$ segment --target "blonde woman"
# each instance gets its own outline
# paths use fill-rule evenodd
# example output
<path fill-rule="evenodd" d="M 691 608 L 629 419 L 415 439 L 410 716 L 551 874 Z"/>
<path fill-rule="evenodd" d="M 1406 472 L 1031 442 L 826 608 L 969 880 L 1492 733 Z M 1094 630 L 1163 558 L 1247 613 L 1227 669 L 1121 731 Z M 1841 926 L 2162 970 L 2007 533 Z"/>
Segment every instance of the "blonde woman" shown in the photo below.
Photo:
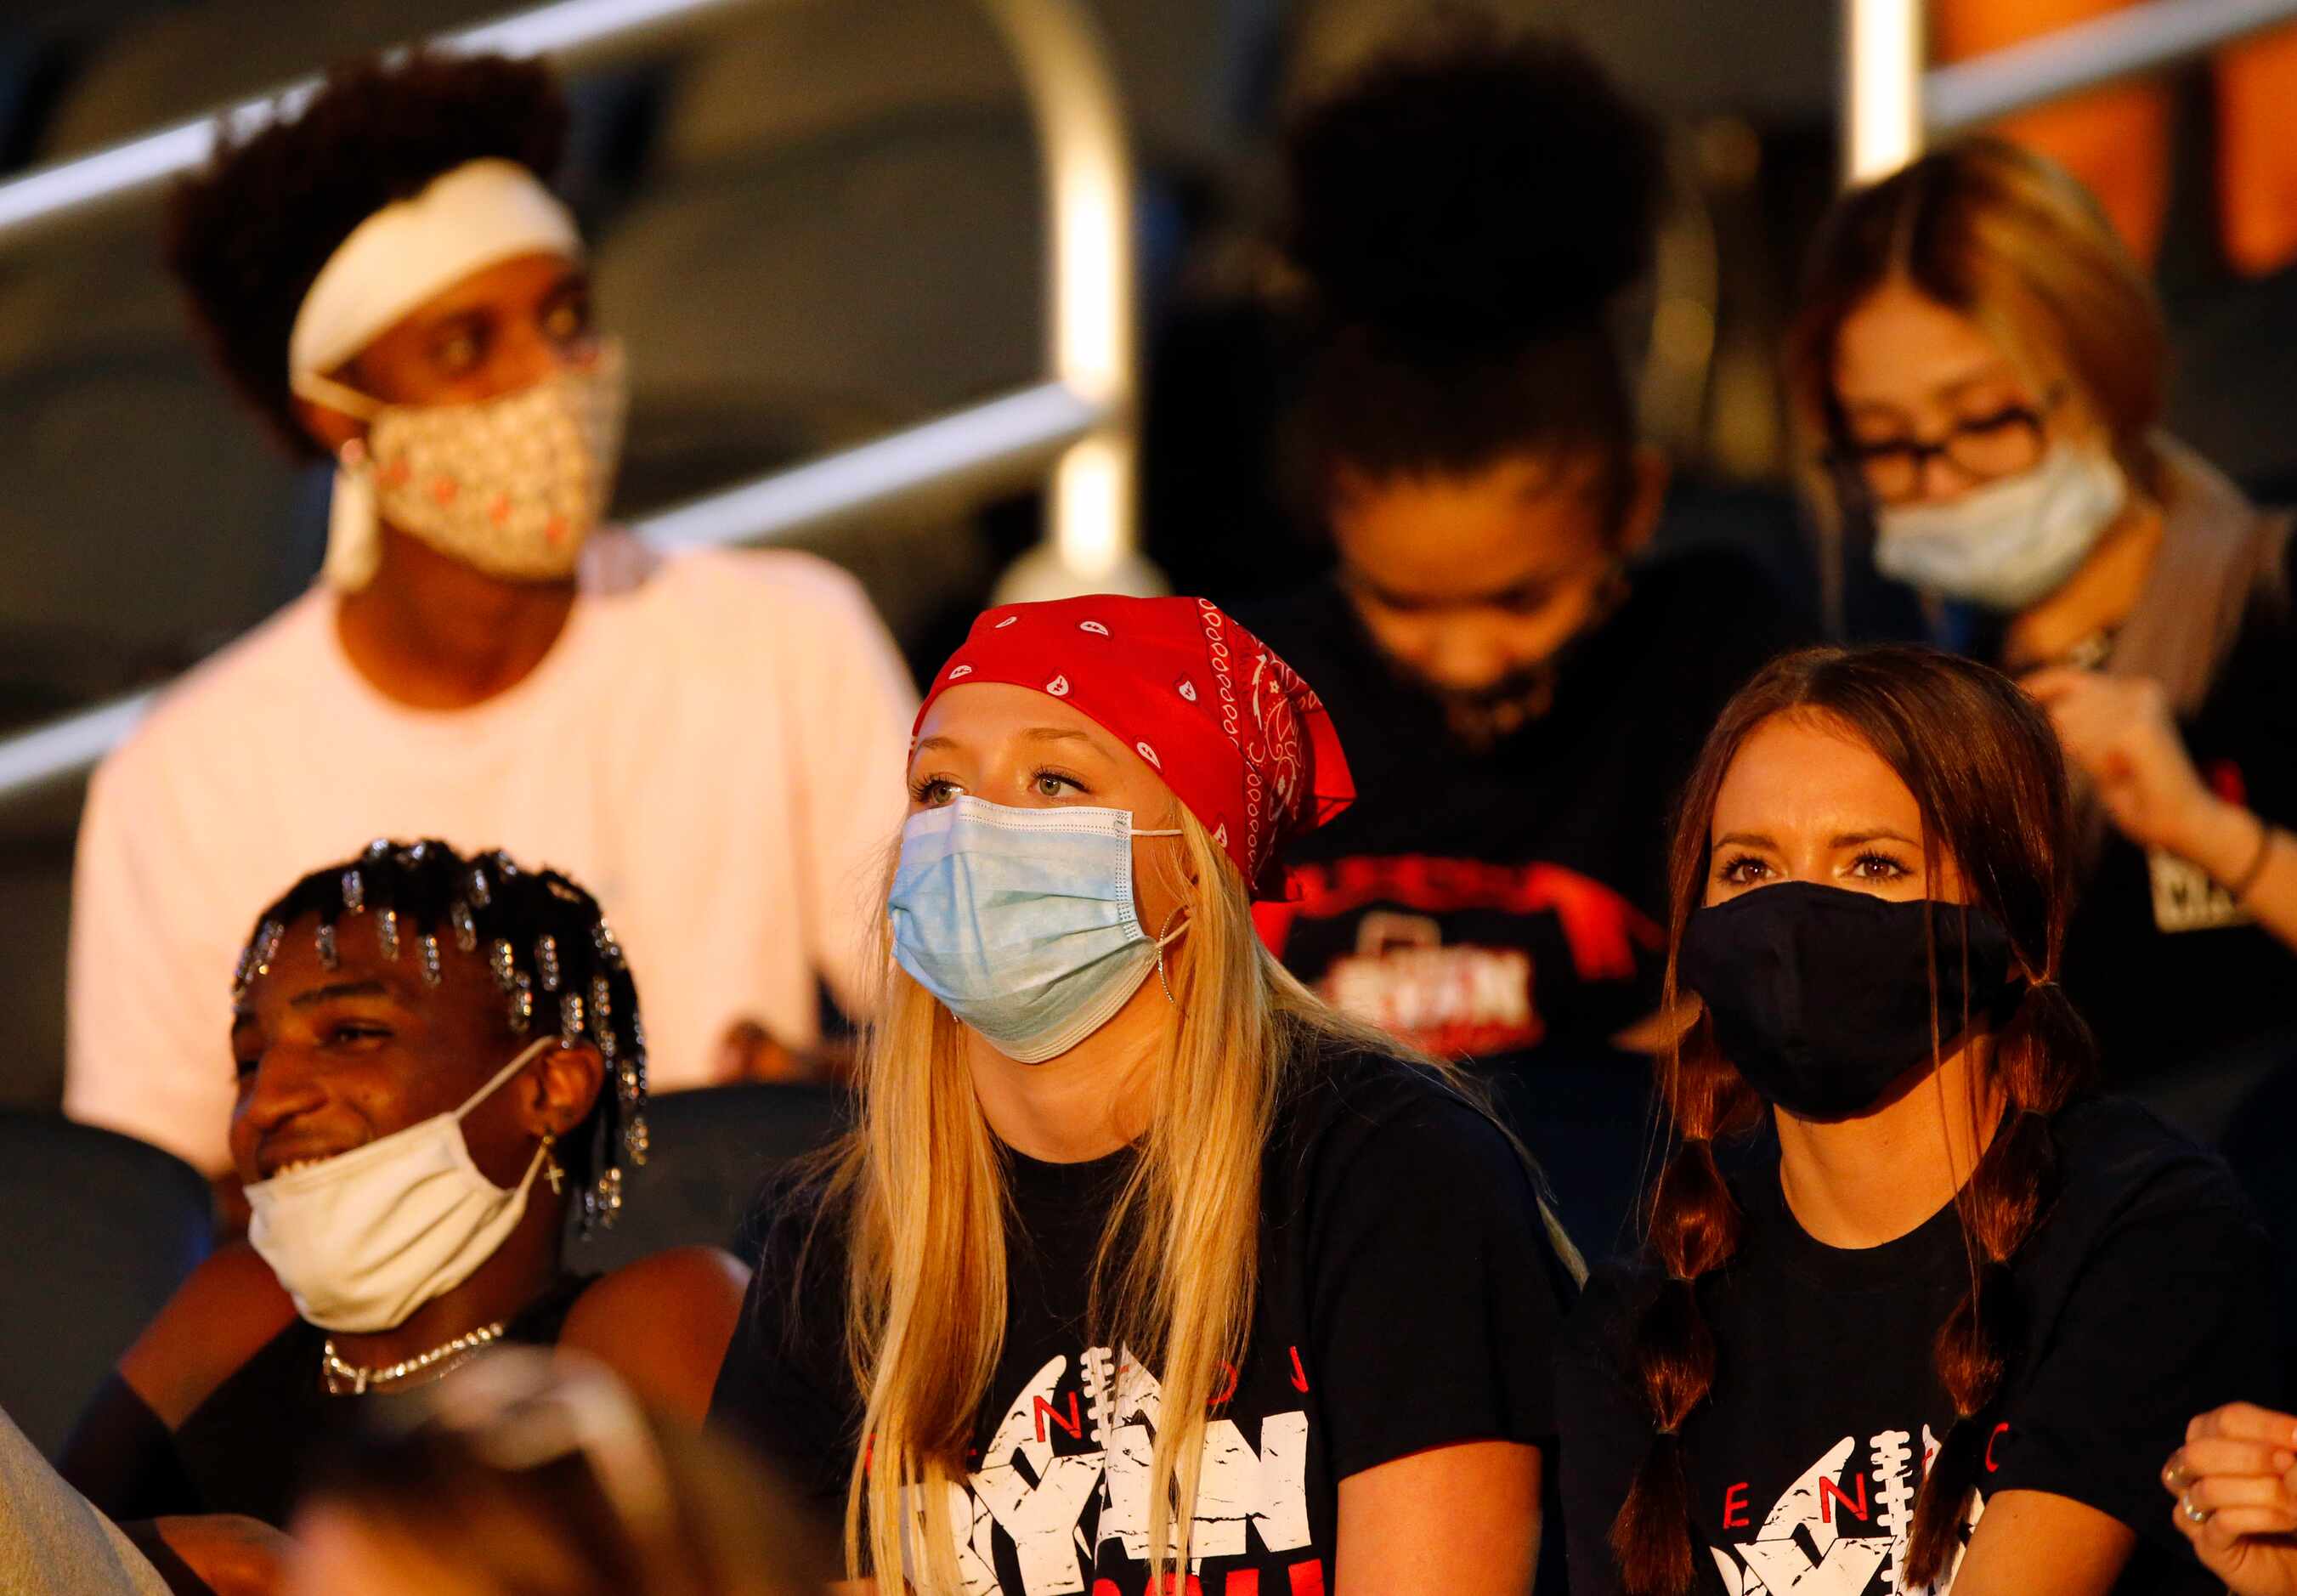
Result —
<path fill-rule="evenodd" d="M 2016 673 L 2047 709 L 2091 799 L 2079 909 L 2068 934 L 2068 983 L 2100 1038 L 2108 1074 L 2120 1078 L 2241 1048 L 2294 1024 L 2285 944 L 2297 944 L 2297 848 L 2280 826 L 2297 817 L 2297 725 L 2283 712 L 2292 684 L 2290 517 L 2259 512 L 2221 473 L 2158 431 L 2167 364 L 2162 325 L 2150 288 L 2086 190 L 2041 158 L 1997 141 L 1947 147 L 1843 201 L 1817 245 L 1787 362 L 1822 509 L 1839 527 L 1871 529 L 1875 565 L 1927 596 L 1941 638 Z"/>
<path fill-rule="evenodd" d="M 1521 1152 L 1445 1070 L 1340 1018 L 1287 975 L 1253 935 L 1249 907 L 1280 843 L 1338 811 L 1353 792 L 1321 703 L 1284 663 L 1209 603 L 1102 596 L 991 610 L 935 679 L 917 728 L 908 818 L 888 897 L 885 1004 L 863 1050 L 861 1121 L 830 1167 L 770 1205 L 762 1274 L 721 1373 L 712 1413 L 746 1427 L 801 1484 L 844 1501 L 849 1564 L 882 1590 L 1128 1596 L 1154 1586 L 1209 1592 L 1528 1589 L 1539 1561 L 1553 1444 L 1551 1353 L 1577 1263 L 1549 1226 Z"/>

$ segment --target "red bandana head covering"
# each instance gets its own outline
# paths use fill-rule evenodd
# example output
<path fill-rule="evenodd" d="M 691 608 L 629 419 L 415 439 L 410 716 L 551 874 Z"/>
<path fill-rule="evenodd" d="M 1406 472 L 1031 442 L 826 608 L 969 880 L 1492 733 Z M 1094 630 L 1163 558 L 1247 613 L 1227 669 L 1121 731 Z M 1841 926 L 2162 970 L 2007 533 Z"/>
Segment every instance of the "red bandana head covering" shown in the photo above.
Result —
<path fill-rule="evenodd" d="M 959 685 L 1000 683 L 1025 687 L 1061 700 L 1109 731 L 1150 764 L 1242 872 L 1248 885 L 1259 886 L 1281 843 L 1332 819 L 1356 795 L 1336 731 L 1318 695 L 1280 657 L 1213 604 L 1198 598 L 1097 596 L 1000 606 L 984 613 L 932 682 L 918 717 L 918 728 L 940 695 Z"/>

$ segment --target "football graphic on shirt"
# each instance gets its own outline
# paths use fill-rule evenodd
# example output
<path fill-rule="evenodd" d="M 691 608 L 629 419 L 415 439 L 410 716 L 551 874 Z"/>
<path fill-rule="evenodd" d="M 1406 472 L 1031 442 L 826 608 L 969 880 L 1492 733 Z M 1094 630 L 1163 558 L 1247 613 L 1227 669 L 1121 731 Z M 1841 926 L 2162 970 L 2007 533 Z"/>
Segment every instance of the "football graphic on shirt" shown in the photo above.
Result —
<path fill-rule="evenodd" d="M 1016 1394 L 966 1484 L 950 1485 L 947 1510 L 963 1592 L 968 1596 L 997 1596 L 1000 1543 L 1009 1554 L 1027 1596 L 1065 1596 L 1107 1588 L 1110 1564 L 1145 1566 L 1148 1559 L 1148 1495 L 1152 1452 L 1163 1400 L 1160 1383 L 1129 1351 L 1092 1346 L 1075 1361 L 1054 1355 Z M 1268 1557 L 1288 1572 L 1290 1589 L 1322 1592 L 1322 1563 L 1312 1546 L 1305 1485 L 1308 1418 L 1305 1410 L 1264 1415 L 1254 1438 L 1231 1418 L 1214 1418 L 1206 1427 L 1191 1545 L 1190 1589 L 1206 1560 Z M 1208 1595 L 1267 1588 L 1253 1569 L 1203 1586 Z"/>
<path fill-rule="evenodd" d="M 1857 1436 L 1846 1435 L 1782 1493 L 1751 1538 L 1708 1548 L 1725 1590 L 1733 1596 L 1920 1596 L 1949 1591 L 1961 1552 L 1939 1585 L 1911 1588 L 1903 1583 L 1900 1569 L 1921 1479 L 1909 1431 L 1891 1429 L 1875 1433 L 1861 1449 Z M 1736 1489 L 1725 1501 L 1725 1528 L 1737 1527 L 1747 1520 L 1744 1499 Z M 1935 1457 L 1938 1441 L 1927 1425 L 1922 1427 L 1922 1468 Z M 1963 1540 L 1983 1514 L 1983 1496 L 1974 1491 Z"/>

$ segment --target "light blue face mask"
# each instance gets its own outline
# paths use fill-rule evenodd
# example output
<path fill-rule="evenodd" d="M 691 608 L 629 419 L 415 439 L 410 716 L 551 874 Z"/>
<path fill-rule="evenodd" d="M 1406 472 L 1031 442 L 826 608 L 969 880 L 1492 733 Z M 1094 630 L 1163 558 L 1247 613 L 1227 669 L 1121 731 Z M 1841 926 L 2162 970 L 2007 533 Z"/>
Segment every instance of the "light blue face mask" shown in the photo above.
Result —
<path fill-rule="evenodd" d="M 1132 836 L 1179 836 L 1178 829 L 1135 831 L 1130 811 L 1099 807 L 1014 808 L 962 795 L 948 804 L 919 812 L 907 821 L 889 903 L 898 963 L 962 1021 L 1017 1062 L 1038 1063 L 1064 1052 L 1099 1028 L 1129 1000 L 1157 962 L 1161 945 L 1140 928 L 1134 906 Z"/>

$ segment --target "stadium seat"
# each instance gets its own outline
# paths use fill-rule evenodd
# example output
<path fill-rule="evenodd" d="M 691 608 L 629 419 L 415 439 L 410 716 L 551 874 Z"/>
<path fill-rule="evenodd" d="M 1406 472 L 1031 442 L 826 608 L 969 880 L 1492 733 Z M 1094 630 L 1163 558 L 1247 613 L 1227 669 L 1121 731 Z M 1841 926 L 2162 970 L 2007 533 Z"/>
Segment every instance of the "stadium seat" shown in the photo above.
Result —
<path fill-rule="evenodd" d="M 0 1403 L 43 1452 L 54 1457 L 78 1411 L 128 1345 L 210 1249 L 212 1228 L 209 1183 L 187 1164 L 141 1141 L 44 1114 L 0 1113 L 0 1210 L 10 1215 L 12 1238 L 0 1261 Z"/>
<path fill-rule="evenodd" d="M 583 1271 L 609 1271 L 667 1248 L 685 1245 L 715 1245 L 751 1253 L 744 1231 L 762 1181 L 784 1164 L 827 1143 L 846 1124 L 852 1097 L 843 1087 L 760 1082 L 679 1092 L 653 1100 L 646 1108 L 652 1149 L 646 1166 L 626 1174 L 624 1209 L 615 1227 L 568 1245 L 569 1266 Z"/>

